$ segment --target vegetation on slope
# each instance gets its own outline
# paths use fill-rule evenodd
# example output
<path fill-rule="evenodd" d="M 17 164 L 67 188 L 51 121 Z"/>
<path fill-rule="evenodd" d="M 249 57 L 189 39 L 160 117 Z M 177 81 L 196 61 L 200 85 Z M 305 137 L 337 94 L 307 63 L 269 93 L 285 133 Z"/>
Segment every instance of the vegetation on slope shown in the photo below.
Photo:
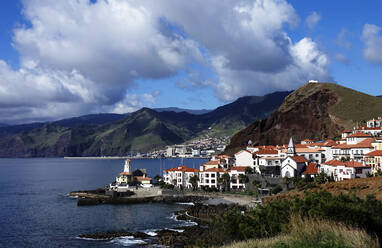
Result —
<path fill-rule="evenodd" d="M 298 243 L 303 239 L 311 238 L 313 242 L 321 237 L 313 232 L 310 236 L 303 232 L 299 233 L 294 231 L 299 225 L 312 229 L 333 225 L 334 229 L 324 233 L 321 238 L 329 240 L 318 240 L 324 245 L 315 247 L 350 247 L 354 240 L 348 240 L 350 243 L 337 243 L 345 246 L 330 246 L 330 242 L 335 241 L 341 241 L 341 237 L 334 235 L 342 232 L 344 238 L 352 232 L 358 233 L 365 238 L 362 242 L 370 243 L 373 248 L 373 244 L 377 245 L 376 239 L 367 237 L 361 229 L 365 230 L 371 237 L 382 238 L 382 203 L 376 200 L 373 196 L 369 196 L 364 200 L 352 195 L 334 195 L 324 191 L 319 192 L 306 193 L 304 198 L 287 199 L 271 202 L 267 204 L 243 213 L 241 209 L 235 209 L 228 211 L 215 219 L 210 230 L 209 235 L 203 239 L 196 241 L 196 245 L 221 245 L 230 243 L 234 241 L 239 241 L 251 239 L 260 239 L 276 237 L 274 242 L 278 245 L 283 238 L 286 244 L 274 247 L 295 247 L 292 245 L 302 245 L 299 247 L 311 247 Z M 295 216 L 300 216 L 304 221 L 294 220 Z M 328 223 L 338 223 L 336 225 Z M 290 224 L 292 221 L 292 229 Z"/>
<path fill-rule="evenodd" d="M 304 139 L 323 139 L 339 137 L 343 130 L 351 128 L 359 122 L 367 120 L 374 117 L 382 116 L 382 99 L 346 88 L 337 84 L 327 83 L 308 83 L 287 96 L 279 109 L 265 119 L 255 122 L 232 137 L 231 142 L 224 153 L 233 154 L 244 147 L 250 139 L 255 144 L 267 145 L 270 144 L 286 144 L 292 135 L 296 141 Z"/>
<path fill-rule="evenodd" d="M 368 248 L 379 248 L 379 243 L 377 238 L 370 235 L 365 231 L 363 229 L 347 226 L 341 223 L 311 218 L 301 218 L 301 216 L 293 216 L 287 228 L 287 232 L 271 238 L 263 239 L 251 239 L 246 241 L 238 242 L 222 247 L 225 248 L 330 248 L 357 248 L 361 247 Z"/>

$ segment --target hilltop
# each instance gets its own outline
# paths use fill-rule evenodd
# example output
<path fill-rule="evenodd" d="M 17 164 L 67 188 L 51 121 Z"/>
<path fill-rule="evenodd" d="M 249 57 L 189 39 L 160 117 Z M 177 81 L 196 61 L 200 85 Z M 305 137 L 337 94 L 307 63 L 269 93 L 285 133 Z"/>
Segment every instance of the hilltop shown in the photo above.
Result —
<path fill-rule="evenodd" d="M 232 137 L 230 145 L 226 148 L 225 153 L 232 154 L 246 146 L 248 140 L 252 140 L 253 144 L 269 145 L 272 144 L 285 144 L 291 136 L 298 141 L 305 139 L 316 139 L 338 138 L 344 129 L 351 129 L 356 125 L 375 117 L 382 116 L 382 99 L 335 84 L 331 83 L 308 83 L 287 96 L 280 107 L 273 114 L 262 120 L 255 122 Z"/>
<path fill-rule="evenodd" d="M 291 92 L 278 92 L 262 96 L 249 96 L 240 98 L 231 103 L 204 114 L 191 114 L 185 111 L 178 112 L 172 111 L 156 111 L 147 107 L 126 115 L 106 114 L 90 115 L 46 123 L 38 123 L 4 127 L 0 128 L 0 157 L 43 157 L 125 155 L 133 151 L 145 152 L 168 145 L 178 144 L 200 136 L 207 135 L 215 137 L 230 136 L 257 120 L 265 118 L 279 107 L 284 99 Z"/>

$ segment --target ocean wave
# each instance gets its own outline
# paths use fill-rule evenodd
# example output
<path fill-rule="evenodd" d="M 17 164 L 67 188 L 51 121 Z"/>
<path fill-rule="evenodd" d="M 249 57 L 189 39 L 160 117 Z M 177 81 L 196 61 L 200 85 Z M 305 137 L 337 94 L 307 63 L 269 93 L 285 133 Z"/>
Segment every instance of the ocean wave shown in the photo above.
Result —
<path fill-rule="evenodd" d="M 146 242 L 140 239 L 135 239 L 134 236 L 124 236 L 116 238 L 115 238 L 111 240 L 110 239 L 110 243 L 115 243 L 123 246 L 127 246 L 140 245 L 147 244 Z"/>
<path fill-rule="evenodd" d="M 184 226 L 186 227 L 191 226 L 195 226 L 199 224 L 197 223 L 192 221 L 186 220 L 180 220 L 176 218 L 179 216 L 174 213 L 172 213 L 172 214 L 169 218 L 174 220 L 180 223 L 178 226 Z M 193 216 L 188 215 L 191 217 Z M 189 214 L 187 213 L 186 213 L 187 215 Z"/>
<path fill-rule="evenodd" d="M 103 239 L 98 239 L 90 238 L 82 237 L 76 236 L 78 237 L 74 237 L 77 239 L 91 241 L 108 241 L 111 239 L 105 239 L 107 238 Z"/>
<path fill-rule="evenodd" d="M 161 229 L 149 229 L 147 230 L 141 231 L 144 233 L 152 237 L 159 235 L 155 232 Z"/>
<path fill-rule="evenodd" d="M 193 206 L 196 205 L 192 202 L 176 202 L 176 204 L 183 205 L 189 205 Z"/>
<path fill-rule="evenodd" d="M 180 229 L 167 228 L 164 230 L 167 230 L 181 233 L 185 231 L 186 230 Z"/>

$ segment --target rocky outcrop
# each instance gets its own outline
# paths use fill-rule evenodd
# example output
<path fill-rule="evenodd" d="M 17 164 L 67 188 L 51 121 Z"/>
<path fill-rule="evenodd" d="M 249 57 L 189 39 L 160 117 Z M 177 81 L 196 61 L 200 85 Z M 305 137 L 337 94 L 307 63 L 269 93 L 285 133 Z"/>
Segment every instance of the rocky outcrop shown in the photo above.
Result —
<path fill-rule="evenodd" d="M 225 153 L 231 155 L 244 148 L 250 139 L 254 145 L 267 145 L 286 144 L 291 136 L 297 141 L 305 139 L 323 140 L 324 139 L 340 137 L 342 131 L 362 119 L 381 114 L 378 110 L 373 111 L 374 105 L 382 106 L 382 101 L 378 98 L 361 93 L 338 85 L 326 83 L 320 83 L 314 84 L 310 83 L 302 87 L 295 91 L 286 98 L 280 108 L 264 120 L 257 121 L 235 135 L 231 138 L 231 142 L 226 148 Z M 369 108 L 364 110 L 361 108 L 364 102 L 368 102 L 372 103 Z M 354 114 L 349 116 L 349 112 Z"/>

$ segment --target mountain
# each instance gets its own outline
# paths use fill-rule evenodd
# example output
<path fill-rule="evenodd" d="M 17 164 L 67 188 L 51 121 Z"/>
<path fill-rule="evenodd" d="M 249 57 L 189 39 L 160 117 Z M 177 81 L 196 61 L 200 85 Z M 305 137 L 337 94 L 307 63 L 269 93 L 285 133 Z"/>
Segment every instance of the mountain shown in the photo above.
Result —
<path fill-rule="evenodd" d="M 211 110 L 203 109 L 197 110 L 189 109 L 185 109 L 174 107 L 170 107 L 166 108 L 154 108 L 155 111 L 160 112 L 167 112 L 171 111 L 179 113 L 181 112 L 185 112 L 196 115 L 204 114 L 213 111 Z"/>
<path fill-rule="evenodd" d="M 232 137 L 230 142 L 225 151 L 226 154 L 233 154 L 237 151 L 245 147 L 249 139 L 255 144 L 267 145 L 274 144 L 286 144 L 291 136 L 297 141 L 304 139 L 316 139 L 339 138 L 343 129 L 350 129 L 358 123 L 362 123 L 374 117 L 382 116 L 382 99 L 374 96 L 369 95 L 332 83 L 308 83 L 287 96 L 278 110 L 264 119 L 255 122 Z"/>
<path fill-rule="evenodd" d="M 208 113 L 197 115 L 184 112 L 165 111 L 160 112 L 147 108 L 142 109 L 124 116 L 113 116 L 105 115 L 101 117 L 97 116 L 78 117 L 55 122 L 39 124 L 34 128 L 29 127 L 17 133 L 6 134 L 0 140 L 0 157 L 46 157 L 81 156 L 124 155 L 131 152 L 145 152 L 168 145 L 182 143 L 196 137 L 207 134 L 212 136 L 231 135 L 247 126 L 256 120 L 264 118 L 270 114 L 280 106 L 283 100 L 290 92 L 278 92 L 260 97 L 254 96 L 243 97 L 229 104 L 220 107 Z M 104 121 L 116 117 L 116 121 Z"/>

